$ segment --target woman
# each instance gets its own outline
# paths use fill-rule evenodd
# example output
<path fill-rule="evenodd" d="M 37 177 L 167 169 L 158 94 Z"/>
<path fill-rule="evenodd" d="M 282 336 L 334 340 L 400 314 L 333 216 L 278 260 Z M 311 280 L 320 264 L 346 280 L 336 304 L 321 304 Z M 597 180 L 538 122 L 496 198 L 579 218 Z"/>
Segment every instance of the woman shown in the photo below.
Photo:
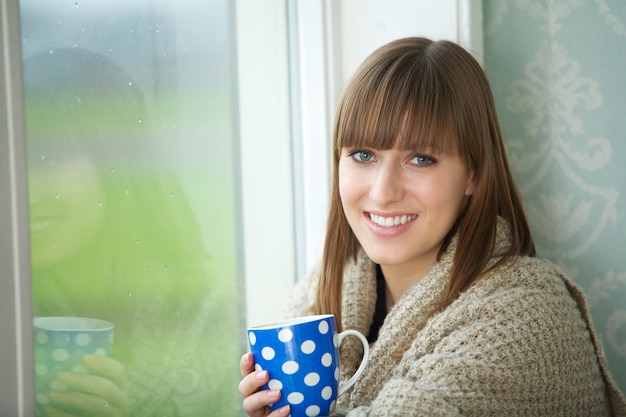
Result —
<path fill-rule="evenodd" d="M 34 311 L 36 316 L 86 316 L 107 320 L 115 325 L 113 357 L 85 356 L 85 365 L 93 371 L 89 375 L 76 372 L 59 374 L 59 383 L 38 394 L 38 404 L 45 415 L 131 416 L 185 417 L 214 415 L 236 415 L 225 407 L 233 397 L 221 343 L 217 343 L 215 333 L 227 338 L 237 318 L 223 318 L 224 303 L 214 291 L 210 271 L 211 261 L 205 250 L 197 223 L 180 186 L 164 164 L 143 95 L 125 71 L 101 54 L 75 48 L 46 51 L 25 60 L 24 66 L 29 162 L 29 183 Z"/>
<path fill-rule="evenodd" d="M 626 415 L 626 402 L 609 374 L 599 341 L 595 335 L 582 292 L 552 264 L 534 257 L 535 250 L 518 192 L 512 180 L 488 82 L 478 63 L 462 48 L 450 42 L 407 37 L 378 48 L 362 65 L 347 87 L 338 108 L 334 136 L 334 176 L 327 233 L 321 267 L 298 285 L 289 304 L 288 315 L 334 313 L 342 326 L 366 333 L 372 345 L 368 367 L 352 389 L 338 400 L 336 414 L 351 416 L 467 416 L 506 415 L 593 416 Z M 245 397 L 243 407 L 250 417 L 288 415 L 288 406 L 270 413 L 266 406 L 277 400 L 279 392 L 258 390 L 269 379 L 266 373 L 254 372 L 254 359 L 248 354 L 242 358 L 240 392 Z M 358 346 L 347 339 L 341 353 L 341 379 L 350 377 L 361 359 Z"/>

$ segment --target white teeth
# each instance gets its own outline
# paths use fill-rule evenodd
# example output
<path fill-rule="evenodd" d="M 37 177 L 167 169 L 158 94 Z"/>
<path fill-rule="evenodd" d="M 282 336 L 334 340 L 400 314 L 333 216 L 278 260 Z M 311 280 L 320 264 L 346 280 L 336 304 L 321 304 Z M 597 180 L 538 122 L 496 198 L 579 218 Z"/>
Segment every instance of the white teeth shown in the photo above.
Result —
<path fill-rule="evenodd" d="M 416 215 L 406 215 L 391 217 L 386 217 L 380 216 L 370 213 L 370 219 L 376 224 L 380 226 L 388 228 L 399 225 L 404 224 L 413 220 L 418 216 Z"/>

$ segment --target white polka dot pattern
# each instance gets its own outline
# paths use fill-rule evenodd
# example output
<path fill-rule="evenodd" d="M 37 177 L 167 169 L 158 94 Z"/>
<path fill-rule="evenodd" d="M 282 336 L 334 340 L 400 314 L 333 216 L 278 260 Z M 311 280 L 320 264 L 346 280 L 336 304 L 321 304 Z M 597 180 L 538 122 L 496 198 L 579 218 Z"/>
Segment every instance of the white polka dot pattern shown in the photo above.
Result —
<path fill-rule="evenodd" d="M 267 370 L 270 375 L 270 380 L 265 389 L 278 389 L 282 391 L 281 399 L 270 408 L 274 410 L 289 403 L 292 417 L 312 417 L 328 415 L 333 411 L 338 388 L 338 345 L 334 316 L 318 316 L 316 320 L 296 324 L 286 324 L 282 326 L 254 328 L 248 330 L 248 338 L 251 350 L 255 358 L 257 370 Z"/>
<path fill-rule="evenodd" d="M 59 391 L 68 390 L 66 386 L 57 379 L 58 372 L 71 372 L 88 373 L 89 369 L 83 364 L 83 355 L 88 354 L 94 354 L 106 356 L 111 356 L 113 339 L 113 324 L 94 319 L 100 327 L 87 330 L 79 330 L 67 325 L 74 321 L 82 321 L 81 325 L 92 321 L 91 319 L 64 317 L 50 317 L 48 318 L 36 318 L 34 324 L 34 331 L 36 399 L 37 405 L 40 410 L 51 401 L 47 393 L 52 390 Z M 61 324 L 67 327 L 61 327 L 62 330 L 54 330 L 50 328 Z"/>

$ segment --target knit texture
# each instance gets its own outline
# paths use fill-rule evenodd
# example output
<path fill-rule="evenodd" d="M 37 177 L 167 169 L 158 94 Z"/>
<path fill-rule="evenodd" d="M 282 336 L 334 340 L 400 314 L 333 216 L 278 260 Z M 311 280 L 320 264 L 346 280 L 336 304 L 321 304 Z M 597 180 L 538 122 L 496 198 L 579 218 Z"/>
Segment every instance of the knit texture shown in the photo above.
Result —
<path fill-rule="evenodd" d="M 456 238 L 440 261 L 417 283 L 407 291 L 387 315 L 377 340 L 371 347 L 368 365 L 358 382 L 338 400 L 335 416 L 368 416 L 550 416 L 626 416 L 626 401 L 610 375 L 599 339 L 595 335 L 582 291 L 555 266 L 544 260 L 528 257 L 517 257 L 491 272 L 462 294 L 444 310 L 431 317 L 430 313 L 442 297 L 449 275 L 456 246 Z M 376 267 L 362 251 L 355 261 L 347 265 L 344 277 L 342 315 L 343 329 L 355 329 L 366 335 L 372 323 L 376 300 Z M 287 306 L 287 316 L 310 315 L 320 270 L 315 270 L 296 286 Z M 341 381 L 347 380 L 357 368 L 362 356 L 361 343 L 348 336 L 343 342 L 341 353 Z M 492 263 L 504 253 L 510 243 L 507 227 L 500 223 Z"/>

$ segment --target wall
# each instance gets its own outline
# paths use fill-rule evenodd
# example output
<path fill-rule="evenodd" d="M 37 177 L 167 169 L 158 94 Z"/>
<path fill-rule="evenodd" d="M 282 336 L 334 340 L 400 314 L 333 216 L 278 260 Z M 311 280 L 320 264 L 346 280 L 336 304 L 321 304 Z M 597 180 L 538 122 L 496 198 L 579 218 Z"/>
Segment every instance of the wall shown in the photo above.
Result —
<path fill-rule="evenodd" d="M 579 0 L 526 0 L 514 1 L 484 0 L 485 67 L 493 87 L 502 125 L 511 156 L 512 169 L 526 201 L 526 208 L 540 254 L 561 265 L 586 292 L 596 328 L 602 339 L 612 372 L 622 390 L 626 390 L 626 231 L 626 140 L 626 3 L 620 0 L 583 1 Z"/>

